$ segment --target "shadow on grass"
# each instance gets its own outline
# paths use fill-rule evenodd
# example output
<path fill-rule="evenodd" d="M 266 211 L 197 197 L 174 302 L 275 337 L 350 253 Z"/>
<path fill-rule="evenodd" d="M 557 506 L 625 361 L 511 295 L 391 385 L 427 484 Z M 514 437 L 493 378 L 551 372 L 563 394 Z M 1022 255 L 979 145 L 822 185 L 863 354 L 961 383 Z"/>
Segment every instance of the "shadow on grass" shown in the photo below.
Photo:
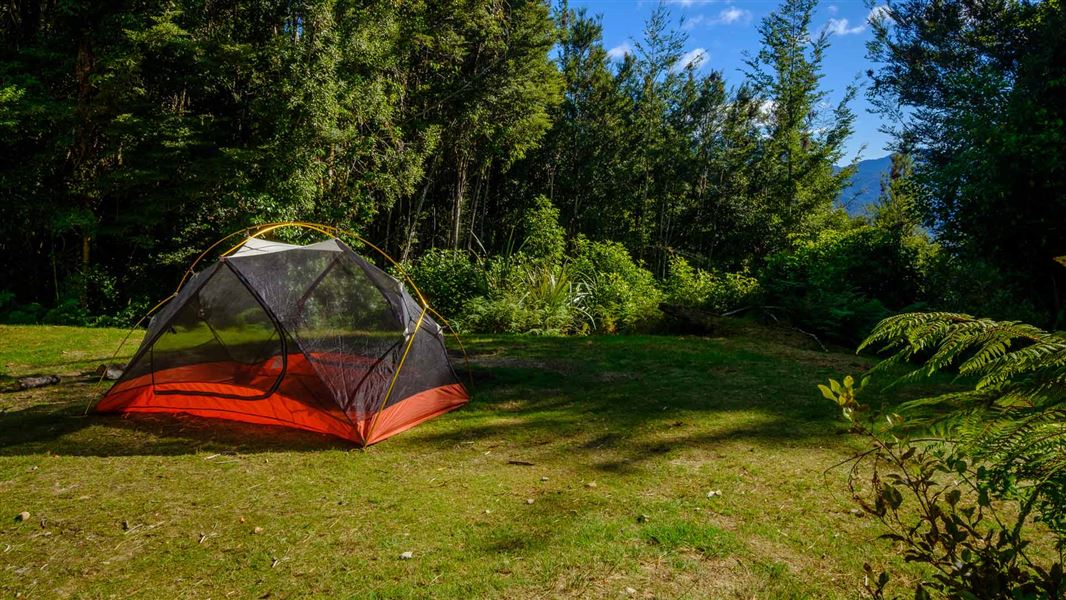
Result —
<path fill-rule="evenodd" d="M 684 448 L 740 440 L 756 445 L 797 442 L 835 435 L 835 408 L 819 397 L 814 386 L 827 373 L 838 374 L 819 357 L 811 364 L 710 339 L 645 336 L 632 338 L 484 338 L 471 344 L 474 401 L 471 405 L 404 435 L 405 442 L 426 451 L 493 438 L 507 437 L 515 448 L 527 449 L 550 444 L 553 452 L 583 460 L 606 471 L 624 473 L 640 462 Z M 178 415 L 82 415 L 89 398 L 101 390 L 92 386 L 61 384 L 19 402 L 23 406 L 0 411 L 0 455 L 50 453 L 89 456 L 157 455 L 231 451 L 245 452 L 306 451 L 355 448 L 346 441 L 292 429 Z M 7 404 L 0 394 L 0 410 Z"/>
<path fill-rule="evenodd" d="M 739 344 L 719 339 L 644 336 L 635 338 L 488 340 L 473 344 L 472 375 L 476 385 L 474 403 L 449 417 L 447 426 L 413 432 L 411 442 L 427 449 L 495 441 L 510 446 L 512 452 L 533 454 L 543 460 L 573 460 L 612 474 L 639 472 L 643 463 L 695 448 L 707 450 L 729 444 L 759 448 L 800 445 L 813 446 L 837 439 L 843 429 L 836 407 L 821 397 L 815 386 L 827 377 L 866 367 L 866 361 L 847 354 L 824 354 L 765 344 Z"/>
<path fill-rule="evenodd" d="M 86 456 L 180 455 L 201 452 L 230 452 L 251 453 L 355 449 L 355 445 L 347 441 L 302 430 L 196 417 L 179 414 L 158 415 L 150 414 L 84 414 L 89 397 L 84 386 L 61 384 L 47 390 L 59 400 L 40 402 L 16 409 L 3 409 L 4 399 L 15 394 L 0 394 L 0 456 L 43 454 Z"/>

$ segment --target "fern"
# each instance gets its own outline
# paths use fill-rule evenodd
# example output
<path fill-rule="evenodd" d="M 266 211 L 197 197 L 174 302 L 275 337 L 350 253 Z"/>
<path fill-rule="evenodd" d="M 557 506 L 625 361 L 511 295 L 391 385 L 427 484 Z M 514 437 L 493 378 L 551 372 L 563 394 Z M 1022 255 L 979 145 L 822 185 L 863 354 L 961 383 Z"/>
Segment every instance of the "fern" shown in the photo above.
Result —
<path fill-rule="evenodd" d="M 1066 532 L 1066 355 L 1066 335 L 1044 331 L 1025 323 L 996 321 L 953 312 L 907 313 L 882 320 L 858 349 L 877 348 L 890 355 L 873 370 L 884 371 L 898 365 L 919 365 L 896 382 L 910 382 L 949 369 L 973 382 L 972 388 L 907 402 L 899 410 L 908 417 L 910 427 L 920 427 L 954 441 L 987 467 L 991 480 L 1001 493 L 1015 490 L 1032 496 L 1044 521 L 1062 537 Z"/>

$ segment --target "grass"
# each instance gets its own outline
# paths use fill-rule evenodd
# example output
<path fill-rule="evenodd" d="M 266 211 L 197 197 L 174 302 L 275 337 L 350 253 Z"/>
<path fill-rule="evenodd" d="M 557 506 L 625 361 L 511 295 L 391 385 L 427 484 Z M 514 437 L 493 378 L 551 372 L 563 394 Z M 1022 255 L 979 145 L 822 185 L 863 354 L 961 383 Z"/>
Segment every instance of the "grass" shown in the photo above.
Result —
<path fill-rule="evenodd" d="M 0 393 L 0 596 L 121 598 L 486 597 L 852 598 L 858 594 L 864 562 L 905 570 L 870 520 L 854 516 L 841 470 L 824 471 L 857 449 L 815 384 L 869 366 L 865 358 L 805 349 L 801 341 L 754 329 L 733 339 L 639 336 L 574 338 L 474 337 L 465 340 L 471 355 L 476 400 L 466 407 L 362 451 L 340 441 L 296 431 L 185 417 L 82 416 L 84 409 L 107 385 L 71 376 L 58 386 Z M 125 332 L 102 329 L 0 326 L 0 387 L 17 377 L 37 373 L 76 375 L 106 361 Z M 13 520 L 23 510 L 33 515 L 26 523 Z M 121 355 L 133 354 L 136 338 Z"/>

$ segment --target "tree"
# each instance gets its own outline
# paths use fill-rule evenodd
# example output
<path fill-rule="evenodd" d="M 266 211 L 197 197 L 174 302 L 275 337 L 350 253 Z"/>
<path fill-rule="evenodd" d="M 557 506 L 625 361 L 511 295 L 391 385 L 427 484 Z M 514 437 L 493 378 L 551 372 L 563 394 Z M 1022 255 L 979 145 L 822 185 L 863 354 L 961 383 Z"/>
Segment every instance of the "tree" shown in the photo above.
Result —
<path fill-rule="evenodd" d="M 891 157 L 890 171 L 882 176 L 880 196 L 876 205 L 872 207 L 873 221 L 875 226 L 885 229 L 897 231 L 903 236 L 913 236 L 919 232 L 920 216 L 918 212 L 919 190 L 913 175 L 913 160 L 908 154 L 894 153 Z"/>
<path fill-rule="evenodd" d="M 1066 9 L 1060 0 L 1046 2 L 945 0 L 908 0 L 888 4 L 873 23 L 874 38 L 868 46 L 869 57 L 883 66 L 871 72 L 870 97 L 889 121 L 900 152 L 911 152 L 916 159 L 915 178 L 925 191 L 918 204 L 925 222 L 953 257 L 962 263 L 989 264 L 999 273 L 986 279 L 989 292 L 1011 288 L 1016 306 L 1024 299 L 1034 299 L 1048 324 L 1058 323 L 1062 312 L 1061 289 L 1066 280 L 1050 259 L 1066 252 L 1066 167 L 1066 37 Z"/>
<path fill-rule="evenodd" d="M 748 58 L 748 77 L 753 90 L 762 103 L 764 115 L 764 137 L 760 145 L 755 185 L 758 190 L 763 233 L 753 252 L 760 256 L 789 247 L 789 237 L 797 235 L 809 237 L 820 229 L 821 223 L 853 172 L 852 166 L 835 172 L 833 166 L 843 158 L 844 144 L 852 132 L 854 116 L 848 105 L 857 90 L 849 85 L 838 105 L 829 112 L 822 108 L 828 93 L 820 87 L 822 61 L 830 40 L 827 30 L 812 36 L 811 23 L 817 0 L 786 0 L 779 9 L 764 19 L 759 29 L 763 44 L 758 53 Z"/>

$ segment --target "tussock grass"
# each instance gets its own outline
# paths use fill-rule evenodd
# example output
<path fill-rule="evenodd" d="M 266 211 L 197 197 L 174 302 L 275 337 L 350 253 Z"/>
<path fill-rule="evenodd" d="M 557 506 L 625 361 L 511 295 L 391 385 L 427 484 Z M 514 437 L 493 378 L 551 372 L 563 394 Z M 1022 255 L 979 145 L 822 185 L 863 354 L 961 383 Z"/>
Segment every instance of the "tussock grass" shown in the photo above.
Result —
<path fill-rule="evenodd" d="M 732 339 L 653 337 L 546 338 L 485 336 L 467 339 L 475 384 L 473 404 L 363 451 L 337 440 L 291 430 L 185 417 L 82 416 L 84 406 L 107 386 L 70 379 L 58 386 L 0 394 L 0 596 L 121 598 L 472 597 L 539 598 L 551 597 L 854 598 L 864 562 L 897 565 L 871 521 L 853 516 L 841 472 L 822 472 L 856 449 L 814 386 L 828 377 L 867 368 L 867 361 L 849 354 L 817 352 L 754 329 Z M 124 331 L 0 326 L 0 373 L 8 379 L 32 373 L 79 373 L 107 360 Z M 33 514 L 26 523 L 13 520 L 23 510 Z"/>

